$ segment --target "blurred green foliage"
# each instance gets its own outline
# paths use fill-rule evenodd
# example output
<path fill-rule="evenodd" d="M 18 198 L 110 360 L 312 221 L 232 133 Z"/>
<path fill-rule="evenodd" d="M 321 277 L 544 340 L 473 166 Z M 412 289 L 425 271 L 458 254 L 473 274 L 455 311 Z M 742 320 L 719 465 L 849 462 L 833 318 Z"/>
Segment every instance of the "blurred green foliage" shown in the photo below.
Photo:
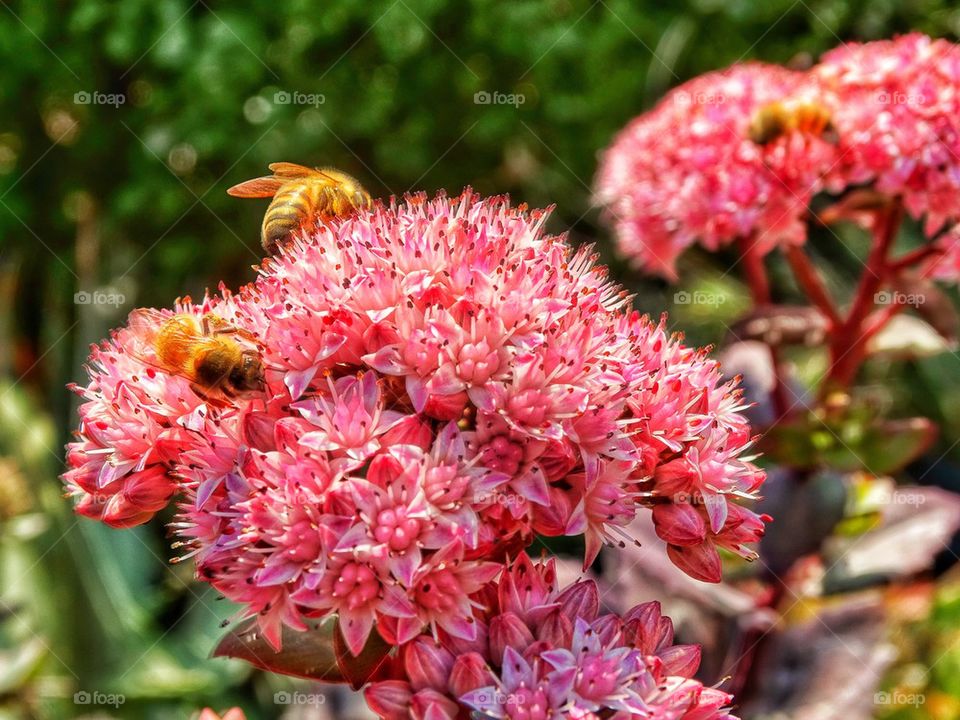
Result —
<path fill-rule="evenodd" d="M 168 569 L 162 524 L 120 534 L 74 518 L 59 495 L 60 449 L 74 420 L 65 382 L 80 379 L 87 348 L 136 305 L 169 305 L 178 294 L 198 295 L 221 280 L 234 287 L 253 277 L 247 265 L 259 261 L 259 221 L 266 203 L 228 198 L 224 190 L 278 160 L 333 165 L 357 175 L 376 196 L 443 188 L 455 194 L 468 183 L 485 193 L 505 192 L 532 205 L 558 204 L 552 226 L 612 257 L 589 196 L 598 153 L 627 121 L 682 79 L 747 58 L 802 64 L 845 39 L 871 39 L 915 28 L 942 36 L 960 30 L 960 11 L 946 0 L 879 1 L 699 0 L 672 3 L 626 0 L 471 0 L 459 3 L 424 0 L 306 2 L 182 0 L 79 0 L 56 2 L 6 2 L 0 12 L 0 417 L 0 487 L 21 503 L 0 521 L 3 578 L 0 615 L 0 718 L 74 717 L 73 692 L 83 688 L 125 693 L 128 701 L 114 713 L 121 717 L 182 718 L 205 701 L 221 707 L 241 699 L 250 709 L 276 686 L 240 666 L 204 660 L 229 610 L 182 572 Z M 725 300 L 704 316 L 702 307 L 675 307 L 674 288 L 636 279 L 617 264 L 617 275 L 638 292 L 637 306 L 654 314 L 672 308 L 694 341 L 719 340 L 741 305 Z M 960 379 L 955 362 L 945 389 L 934 365 L 912 369 L 955 429 Z M 732 298 L 740 290 L 736 279 L 693 254 L 689 288 Z M 77 304 L 74 293 L 110 289 L 125 296 L 117 305 Z M 476 92 L 523 96 L 517 104 L 482 104 Z"/>
<path fill-rule="evenodd" d="M 896 664 L 888 675 L 887 681 L 877 695 L 877 699 L 883 701 L 876 716 L 881 720 L 952 720 L 960 715 L 960 654 L 956 651 L 960 640 L 960 580 L 954 572 L 951 579 L 940 587 L 934 595 L 932 607 L 926 619 L 909 624 L 897 638 L 902 657 L 909 660 Z"/>

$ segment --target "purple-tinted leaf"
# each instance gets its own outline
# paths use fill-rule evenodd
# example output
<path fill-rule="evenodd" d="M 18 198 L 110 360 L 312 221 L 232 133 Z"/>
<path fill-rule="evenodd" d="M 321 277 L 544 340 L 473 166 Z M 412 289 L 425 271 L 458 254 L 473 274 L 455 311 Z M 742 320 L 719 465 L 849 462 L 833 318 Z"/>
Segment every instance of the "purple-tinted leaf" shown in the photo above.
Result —
<path fill-rule="evenodd" d="M 829 571 L 823 583 L 833 591 L 862 586 L 867 581 L 902 579 L 924 572 L 930 568 L 936 555 L 945 549 L 952 536 L 960 527 L 960 497 L 953 493 L 935 487 L 894 486 L 886 497 L 881 509 L 882 521 L 879 527 L 864 535 L 846 539 L 838 539 L 830 548 L 826 561 Z"/>
<path fill-rule="evenodd" d="M 825 470 L 806 477 L 795 471 L 778 467 L 768 469 L 768 478 L 763 487 L 764 496 L 756 510 L 770 515 L 776 520 L 769 525 L 760 543 L 760 551 L 764 566 L 777 576 L 786 573 L 796 560 L 817 550 L 843 517 L 847 494 L 842 476 L 834 471 Z"/>
<path fill-rule="evenodd" d="M 276 673 L 334 683 L 349 683 L 355 688 L 359 688 L 386 668 L 391 647 L 376 632 L 372 632 L 361 654 L 355 657 L 346 649 L 335 617 L 329 617 L 317 622 L 310 622 L 308 631 L 300 632 L 284 627 L 282 638 L 282 649 L 279 653 L 273 649 L 258 629 L 255 619 L 241 623 L 222 638 L 212 653 L 212 657 L 226 657 L 243 660 L 261 669 Z"/>
<path fill-rule="evenodd" d="M 771 346 L 792 345 L 816 346 L 823 343 L 829 324 L 827 319 L 818 309 L 808 306 L 766 305 L 755 308 L 731 327 L 731 334 L 739 341 L 759 341 Z"/>

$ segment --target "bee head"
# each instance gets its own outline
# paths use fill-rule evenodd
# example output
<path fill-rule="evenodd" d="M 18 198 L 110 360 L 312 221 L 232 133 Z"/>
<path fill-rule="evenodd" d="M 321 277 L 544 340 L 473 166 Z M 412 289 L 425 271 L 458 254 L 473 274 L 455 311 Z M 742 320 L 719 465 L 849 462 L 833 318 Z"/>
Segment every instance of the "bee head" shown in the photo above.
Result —
<path fill-rule="evenodd" d="M 245 352 L 240 363 L 234 366 L 229 375 L 230 384 L 240 393 L 252 392 L 259 392 L 265 390 L 265 382 L 262 364 L 258 355 L 252 352 Z"/>

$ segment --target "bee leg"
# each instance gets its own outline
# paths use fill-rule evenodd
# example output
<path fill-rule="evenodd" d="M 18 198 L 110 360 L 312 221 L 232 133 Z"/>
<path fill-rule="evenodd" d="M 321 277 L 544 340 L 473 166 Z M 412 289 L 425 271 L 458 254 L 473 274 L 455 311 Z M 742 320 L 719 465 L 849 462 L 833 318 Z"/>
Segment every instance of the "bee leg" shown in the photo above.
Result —
<path fill-rule="evenodd" d="M 208 335 L 223 334 L 236 331 L 236 329 L 226 321 L 219 317 L 211 313 L 207 313 L 201 319 L 201 326 L 204 335 Z"/>
<path fill-rule="evenodd" d="M 244 339 L 254 343 L 259 344 L 259 341 L 256 335 L 245 329 L 232 326 L 225 326 L 214 331 L 214 334 L 219 335 L 237 335 Z"/>

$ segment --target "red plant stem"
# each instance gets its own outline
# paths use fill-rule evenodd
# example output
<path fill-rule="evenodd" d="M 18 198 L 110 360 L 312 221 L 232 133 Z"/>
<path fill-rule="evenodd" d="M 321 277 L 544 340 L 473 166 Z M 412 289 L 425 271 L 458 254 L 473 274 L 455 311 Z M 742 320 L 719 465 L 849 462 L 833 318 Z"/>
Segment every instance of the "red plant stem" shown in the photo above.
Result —
<path fill-rule="evenodd" d="M 867 318 L 863 325 L 863 343 L 865 347 L 872 338 L 882 330 L 891 319 L 906 307 L 904 303 L 897 301 L 888 306 L 873 313 Z"/>
<path fill-rule="evenodd" d="M 770 304 L 771 299 L 769 282 L 762 256 L 758 250 L 756 242 L 750 237 L 745 237 L 740 240 L 741 259 L 744 265 L 744 275 L 752 296 L 755 305 L 760 306 Z"/>
<path fill-rule="evenodd" d="M 787 259 L 799 286 L 804 291 L 808 298 L 824 315 L 829 321 L 831 330 L 837 327 L 842 323 L 842 319 L 819 274 L 802 248 L 795 245 L 787 245 L 785 252 Z"/>
<path fill-rule="evenodd" d="M 744 267 L 744 276 L 750 289 L 755 307 L 762 307 L 771 303 L 770 285 L 763 258 L 755 241 L 749 237 L 740 238 L 739 246 Z M 774 373 L 774 384 L 770 398 L 778 421 L 786 415 L 791 407 L 787 394 L 787 387 L 783 375 L 783 366 L 778 350 L 775 346 L 768 346 Z"/>
<path fill-rule="evenodd" d="M 889 274 L 888 256 L 899 229 L 903 211 L 898 202 L 879 212 L 874 227 L 874 241 L 847 317 L 833 334 L 830 345 L 831 365 L 822 389 L 824 393 L 839 388 L 849 388 L 866 355 L 866 342 L 869 338 L 865 337 L 864 323 L 874 307 L 874 297 Z"/>
<path fill-rule="evenodd" d="M 890 262 L 887 267 L 891 274 L 895 274 L 903 270 L 911 267 L 923 260 L 933 256 L 940 255 L 945 251 L 943 247 L 939 247 L 931 243 L 915 249 Z"/>

